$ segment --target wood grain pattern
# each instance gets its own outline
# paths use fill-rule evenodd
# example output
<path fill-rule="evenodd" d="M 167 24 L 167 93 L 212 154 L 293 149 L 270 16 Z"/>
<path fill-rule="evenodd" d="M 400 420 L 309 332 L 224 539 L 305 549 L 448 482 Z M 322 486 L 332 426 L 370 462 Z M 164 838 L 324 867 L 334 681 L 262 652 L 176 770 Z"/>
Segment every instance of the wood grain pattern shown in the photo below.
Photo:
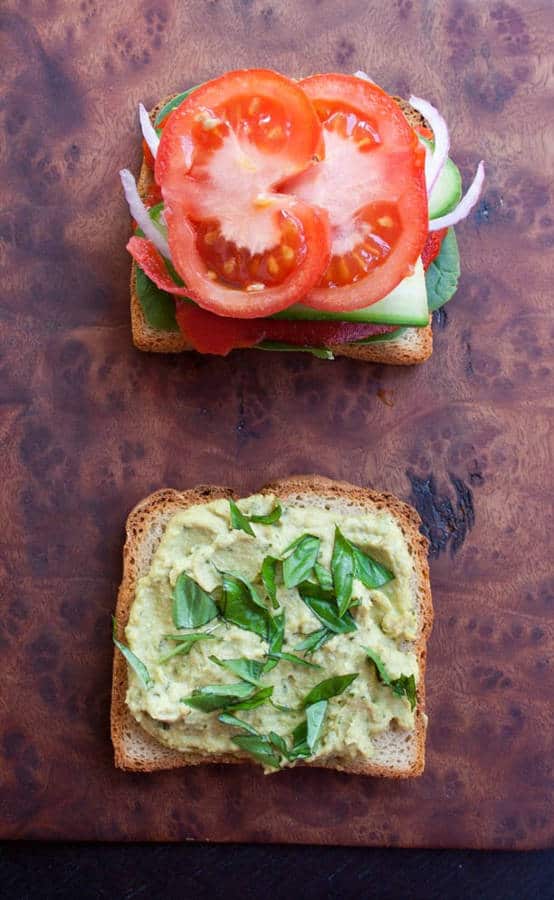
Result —
<path fill-rule="evenodd" d="M 4 837 L 97 839 L 195 839 L 421 846 L 536 847 L 554 843 L 554 607 L 550 495 L 552 464 L 552 152 L 552 3 L 398 0 L 394 2 L 229 0 L 128 2 L 8 0 L 1 8 L 3 211 L 0 215 L 1 312 L 2 598 L 0 641 L 2 674 L 0 830 Z M 343 360 L 328 363 L 292 354 L 236 353 L 226 360 L 148 357 L 131 347 L 128 305 L 128 219 L 116 176 L 119 167 L 139 164 L 136 108 L 228 68 L 269 65 L 291 74 L 363 68 L 391 91 L 407 96 L 411 91 L 435 101 L 451 123 L 454 153 L 467 179 L 482 156 L 489 163 L 485 195 L 468 222 L 458 229 L 464 269 L 460 293 L 435 324 L 435 353 L 423 368 L 400 371 Z M 110 622 L 119 577 L 123 522 L 132 505 L 158 486 L 225 482 L 244 493 L 273 478 L 316 469 L 323 474 L 377 487 L 416 502 L 431 541 L 436 624 L 429 650 L 428 695 L 430 726 L 426 775 L 407 785 L 306 770 L 270 777 L 218 767 L 140 777 L 114 771 L 108 728 L 111 665 Z"/>

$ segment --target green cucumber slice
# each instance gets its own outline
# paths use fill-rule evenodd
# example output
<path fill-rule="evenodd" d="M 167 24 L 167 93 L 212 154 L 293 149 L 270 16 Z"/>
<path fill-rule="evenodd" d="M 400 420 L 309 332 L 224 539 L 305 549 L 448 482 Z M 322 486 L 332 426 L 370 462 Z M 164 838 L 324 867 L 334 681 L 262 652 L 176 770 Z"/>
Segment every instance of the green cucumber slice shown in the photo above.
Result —
<path fill-rule="evenodd" d="M 459 202 L 462 196 L 462 181 L 460 172 L 458 168 L 452 160 L 448 158 L 433 189 L 429 204 L 429 219 L 435 219 L 452 211 Z M 432 148 L 434 143 L 420 136 L 420 141 L 427 147 Z"/>
<path fill-rule="evenodd" d="M 345 312 L 331 313 L 313 309 L 302 304 L 296 304 L 276 314 L 274 318 L 301 320 L 329 320 L 398 325 L 427 326 L 429 316 L 424 269 L 420 258 L 413 275 L 406 278 L 386 297 L 367 308 Z"/>

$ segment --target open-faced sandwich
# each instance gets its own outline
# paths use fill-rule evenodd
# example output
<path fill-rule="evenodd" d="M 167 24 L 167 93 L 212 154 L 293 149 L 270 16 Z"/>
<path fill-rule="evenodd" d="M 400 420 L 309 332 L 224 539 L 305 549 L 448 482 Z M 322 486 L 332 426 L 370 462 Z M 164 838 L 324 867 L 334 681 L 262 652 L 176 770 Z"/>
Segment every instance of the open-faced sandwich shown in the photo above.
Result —
<path fill-rule="evenodd" d="M 425 538 L 418 532 L 419 518 L 412 508 L 392 496 L 315 476 L 303 476 L 272 483 L 255 495 L 237 501 L 230 490 L 210 486 L 187 491 L 163 490 L 147 498 L 128 516 L 123 575 L 114 622 L 115 649 L 111 721 L 116 766 L 142 772 L 206 763 L 260 763 L 267 773 L 299 764 L 332 768 L 347 772 L 400 778 L 419 775 L 424 767 L 426 723 L 424 678 L 427 642 L 433 619 Z"/>
<path fill-rule="evenodd" d="M 460 266 L 453 225 L 465 217 L 478 199 L 484 175 L 483 163 L 463 199 L 460 172 L 449 158 L 449 137 L 445 122 L 431 104 L 412 96 L 408 102 L 391 96 L 362 74 L 322 74 L 295 81 L 268 69 L 230 72 L 158 104 L 150 116 L 140 107 L 144 155 L 138 186 L 128 170 L 120 172 L 136 230 L 127 247 L 133 258 L 131 297 L 133 340 L 138 349 L 165 352 L 188 350 L 224 355 L 241 346 L 269 350 L 304 350 L 329 359 L 338 354 L 401 365 L 424 361 L 432 351 L 430 313 L 448 301 L 456 289 Z"/>

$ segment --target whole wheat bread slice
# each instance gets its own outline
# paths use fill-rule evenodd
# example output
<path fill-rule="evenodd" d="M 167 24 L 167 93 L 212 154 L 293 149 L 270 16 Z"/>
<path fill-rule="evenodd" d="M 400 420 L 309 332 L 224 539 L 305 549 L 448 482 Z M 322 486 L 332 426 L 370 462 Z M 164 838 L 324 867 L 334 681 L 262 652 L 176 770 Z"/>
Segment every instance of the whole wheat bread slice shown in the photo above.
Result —
<path fill-rule="evenodd" d="M 328 348 L 337 356 L 344 356 L 368 362 L 384 363 L 394 365 L 411 365 L 423 362 L 432 355 L 433 343 L 431 324 L 423 328 L 407 328 L 398 339 L 355 346 L 351 344 L 332 345 Z M 145 316 L 136 291 L 136 265 L 133 260 L 131 271 L 130 291 L 132 335 L 134 344 L 139 350 L 161 353 L 175 353 L 193 349 L 180 332 L 163 331 L 151 327 Z M 138 184 L 139 195 L 144 199 L 153 181 L 153 174 L 143 158 Z M 426 124 L 422 116 L 405 101 L 400 98 L 394 97 L 412 126 Z M 174 97 L 169 96 L 159 103 L 151 110 L 150 117 L 153 123 L 160 110 Z"/>
<path fill-rule="evenodd" d="M 414 605 L 417 611 L 418 633 L 415 642 L 405 646 L 416 653 L 419 665 L 418 700 L 413 731 L 390 730 L 374 738 L 374 758 L 348 766 L 339 757 L 302 764 L 331 768 L 358 774 L 403 778 L 418 776 L 424 769 L 426 728 L 425 693 L 426 644 L 432 627 L 433 613 L 427 556 L 428 542 L 419 530 L 420 520 L 415 509 L 393 496 L 315 475 L 295 476 L 266 485 L 260 492 L 274 494 L 288 504 L 331 507 L 350 514 L 386 509 L 400 526 L 409 548 L 413 569 L 412 585 Z M 213 486 L 199 486 L 182 492 L 170 489 L 160 490 L 140 502 L 129 515 L 126 526 L 126 540 L 123 552 L 123 576 L 118 595 L 116 611 L 117 637 L 122 640 L 135 594 L 136 581 L 147 572 L 168 520 L 178 511 L 196 504 L 207 503 L 215 499 L 237 497 L 231 489 Z M 122 654 L 116 651 L 114 655 L 111 714 L 111 733 L 117 767 L 129 771 L 148 772 L 206 763 L 249 763 L 252 759 L 235 756 L 178 752 L 159 743 L 141 728 L 132 715 L 125 702 L 127 687 L 127 666 Z"/>

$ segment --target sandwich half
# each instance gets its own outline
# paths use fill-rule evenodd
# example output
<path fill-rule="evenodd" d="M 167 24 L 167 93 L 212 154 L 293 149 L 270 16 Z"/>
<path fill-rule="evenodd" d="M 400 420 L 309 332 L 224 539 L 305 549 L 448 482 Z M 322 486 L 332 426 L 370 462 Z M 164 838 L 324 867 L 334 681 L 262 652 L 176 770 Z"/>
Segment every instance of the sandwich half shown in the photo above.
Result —
<path fill-rule="evenodd" d="M 426 724 L 425 705 L 426 645 L 433 619 L 425 537 L 420 534 L 418 513 L 395 497 L 316 476 L 297 476 L 268 485 L 251 497 L 237 500 L 229 489 L 203 486 L 188 491 L 162 490 L 145 499 L 131 513 L 127 522 L 123 572 L 115 616 L 111 730 L 117 768 L 145 772 L 206 763 L 255 763 L 268 773 L 296 765 L 327 767 L 350 773 L 403 778 L 419 775 L 424 769 Z"/>
<path fill-rule="evenodd" d="M 466 216 L 478 197 L 483 175 L 482 166 L 463 200 L 459 170 L 448 156 L 448 133 L 443 119 L 430 104 L 411 97 L 412 104 L 387 94 L 362 75 L 321 75 L 296 82 L 266 70 L 246 70 L 228 74 L 162 101 L 149 114 L 141 107 L 144 155 L 138 185 L 126 169 L 121 174 L 136 230 L 127 247 L 133 258 L 131 277 L 131 310 L 133 341 L 139 349 L 154 352 L 179 352 L 187 350 L 224 355 L 240 346 L 267 351 L 304 351 L 326 359 L 340 354 L 367 361 L 409 364 L 425 361 L 432 352 L 431 313 L 450 299 L 456 290 L 460 269 L 453 224 Z"/>

